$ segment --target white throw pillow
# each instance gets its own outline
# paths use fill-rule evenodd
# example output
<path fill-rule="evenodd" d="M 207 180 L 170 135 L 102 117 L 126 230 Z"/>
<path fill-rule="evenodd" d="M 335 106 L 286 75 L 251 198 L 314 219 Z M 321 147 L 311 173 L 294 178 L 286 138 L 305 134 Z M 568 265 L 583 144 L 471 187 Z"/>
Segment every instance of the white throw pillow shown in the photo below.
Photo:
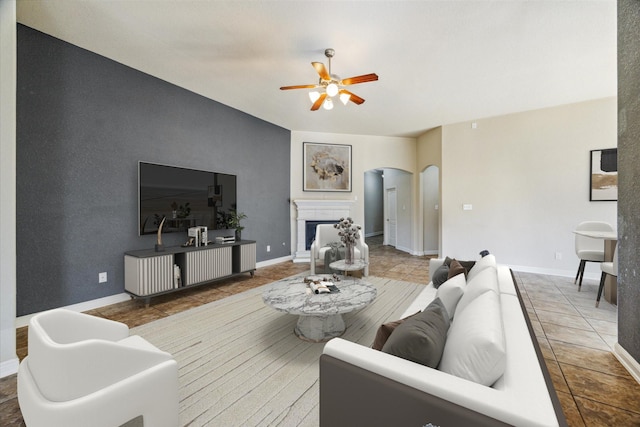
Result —
<path fill-rule="evenodd" d="M 496 267 L 497 265 L 495 257 L 493 254 L 489 254 L 477 261 L 467 274 L 467 283 L 471 280 L 480 272 L 486 268 L 491 266 Z"/>
<path fill-rule="evenodd" d="M 435 298 L 440 298 L 446 308 L 449 318 L 453 319 L 457 304 L 464 293 L 466 284 L 465 275 L 463 274 L 459 274 L 445 281 L 437 290 Z"/>
<path fill-rule="evenodd" d="M 480 272 L 471 280 L 467 280 L 463 295 L 457 305 L 454 317 L 459 315 L 472 301 L 480 295 L 488 291 L 493 291 L 499 296 L 499 287 L 497 277 L 497 272 L 495 268 L 489 267 Z"/>
<path fill-rule="evenodd" d="M 472 301 L 467 308 L 454 318 L 448 333 L 447 339 L 440 364 L 438 369 L 445 372 L 489 387 L 498 380 L 504 373 L 506 365 L 506 352 L 499 297 L 495 292 L 485 292 Z"/>

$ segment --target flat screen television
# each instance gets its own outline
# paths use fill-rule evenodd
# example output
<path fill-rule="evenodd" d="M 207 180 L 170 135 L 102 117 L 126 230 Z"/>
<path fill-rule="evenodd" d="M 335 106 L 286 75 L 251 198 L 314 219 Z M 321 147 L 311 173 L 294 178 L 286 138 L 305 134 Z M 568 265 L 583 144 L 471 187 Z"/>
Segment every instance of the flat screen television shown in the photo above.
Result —
<path fill-rule="evenodd" d="M 162 233 L 177 232 L 186 232 L 189 227 L 200 226 L 207 226 L 210 230 L 228 228 L 224 223 L 231 212 L 237 208 L 236 199 L 237 194 L 236 179 L 234 175 L 158 164 L 139 162 L 138 174 L 139 188 L 139 235 L 156 233 L 163 218 L 166 218 Z"/>

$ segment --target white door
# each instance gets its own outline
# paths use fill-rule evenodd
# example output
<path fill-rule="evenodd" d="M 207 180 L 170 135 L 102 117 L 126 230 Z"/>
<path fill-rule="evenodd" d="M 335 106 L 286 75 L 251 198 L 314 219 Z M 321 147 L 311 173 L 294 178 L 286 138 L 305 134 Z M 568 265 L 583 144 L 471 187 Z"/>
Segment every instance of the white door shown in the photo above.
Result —
<path fill-rule="evenodd" d="M 390 245 L 395 247 L 397 239 L 397 196 L 395 188 L 390 188 L 386 190 L 386 204 L 387 208 L 386 217 L 387 215 L 386 222 L 387 223 L 385 236 L 386 244 Z"/>

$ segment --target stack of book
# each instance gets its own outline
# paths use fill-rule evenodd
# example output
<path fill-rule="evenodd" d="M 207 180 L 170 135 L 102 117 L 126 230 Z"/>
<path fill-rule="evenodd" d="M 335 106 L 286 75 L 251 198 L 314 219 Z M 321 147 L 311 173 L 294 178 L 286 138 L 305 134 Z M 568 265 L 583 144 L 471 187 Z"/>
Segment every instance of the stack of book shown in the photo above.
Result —
<path fill-rule="evenodd" d="M 220 244 L 229 243 L 234 243 L 235 241 L 235 236 L 217 236 L 216 239 L 216 243 Z"/>

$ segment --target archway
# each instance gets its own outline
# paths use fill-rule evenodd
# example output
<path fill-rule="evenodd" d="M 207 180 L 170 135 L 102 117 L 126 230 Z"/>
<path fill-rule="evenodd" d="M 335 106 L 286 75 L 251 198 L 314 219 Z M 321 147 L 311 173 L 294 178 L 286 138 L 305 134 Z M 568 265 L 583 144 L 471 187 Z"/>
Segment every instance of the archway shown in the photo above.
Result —
<path fill-rule="evenodd" d="M 403 170 L 391 168 L 377 168 L 365 172 L 364 187 L 364 206 L 365 214 L 364 233 L 365 237 L 375 241 L 380 244 L 391 245 L 398 249 L 413 254 L 412 247 L 412 198 L 413 190 L 412 173 Z M 389 196 L 393 196 L 393 203 L 389 203 Z"/>

